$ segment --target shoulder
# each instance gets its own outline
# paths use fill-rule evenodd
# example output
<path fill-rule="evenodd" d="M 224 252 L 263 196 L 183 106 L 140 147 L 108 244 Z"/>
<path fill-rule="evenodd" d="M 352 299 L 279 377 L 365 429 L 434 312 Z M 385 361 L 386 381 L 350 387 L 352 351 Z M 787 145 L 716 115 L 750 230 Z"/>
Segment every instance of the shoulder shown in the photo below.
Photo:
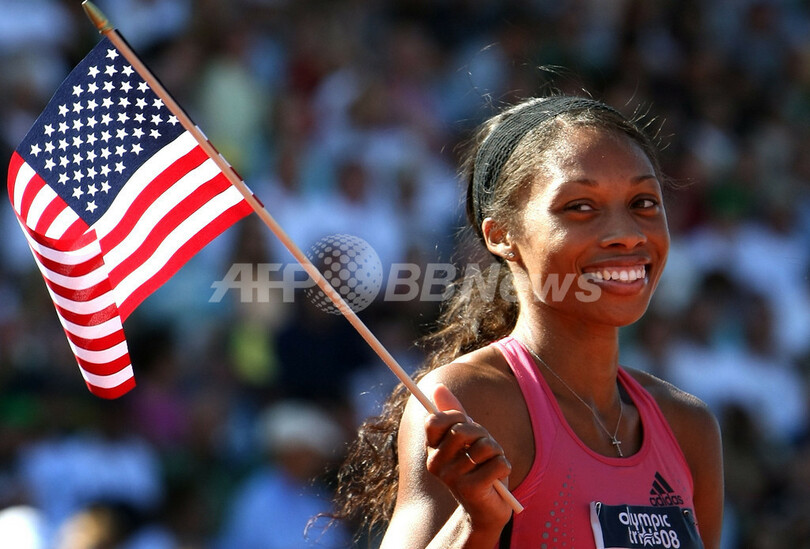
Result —
<path fill-rule="evenodd" d="M 430 372 L 419 382 L 419 386 L 427 395 L 431 395 L 436 384 L 443 384 L 458 398 L 470 418 L 485 427 L 503 448 L 513 467 L 513 473 L 510 480 L 521 479 L 523 470 L 527 470 L 534 453 L 526 450 L 533 447 L 531 424 L 527 407 L 519 385 L 506 360 L 495 346 L 490 345 L 463 356 Z M 406 408 L 403 423 L 408 422 L 420 432 L 427 413 L 415 399 L 411 398 Z"/>
<path fill-rule="evenodd" d="M 703 424 L 716 423 L 716 419 L 706 404 L 698 398 L 682 390 L 670 383 L 646 372 L 625 368 L 628 373 L 652 396 L 673 428 L 686 427 L 698 427 Z"/>
<path fill-rule="evenodd" d="M 625 370 L 648 391 L 657 403 L 674 434 L 693 472 L 706 467 L 708 461 L 714 462 L 721 453 L 720 430 L 717 419 L 707 405 L 698 398 L 651 374 L 631 369 Z"/>
<path fill-rule="evenodd" d="M 521 460 L 525 456 L 527 447 L 531 448 L 532 432 L 528 409 L 520 387 L 506 359 L 496 346 L 491 345 L 463 356 L 433 372 L 424 381 L 428 383 L 441 383 L 448 387 L 462 403 L 471 419 L 484 426 L 503 447 L 513 466 L 513 478 L 521 472 Z"/>
<path fill-rule="evenodd" d="M 682 434 L 687 437 L 691 434 L 713 435 L 719 432 L 717 421 L 714 415 L 706 404 L 702 400 L 651 374 L 633 369 L 624 368 L 655 400 L 680 442 Z"/>
<path fill-rule="evenodd" d="M 462 401 L 468 414 L 478 422 L 484 422 L 496 412 L 499 406 L 508 407 L 515 404 L 514 400 L 522 401 L 519 386 L 505 358 L 495 346 L 490 345 L 462 356 L 450 363 L 442 366 L 426 375 L 420 383 L 428 388 L 438 383 L 445 385 Z"/>

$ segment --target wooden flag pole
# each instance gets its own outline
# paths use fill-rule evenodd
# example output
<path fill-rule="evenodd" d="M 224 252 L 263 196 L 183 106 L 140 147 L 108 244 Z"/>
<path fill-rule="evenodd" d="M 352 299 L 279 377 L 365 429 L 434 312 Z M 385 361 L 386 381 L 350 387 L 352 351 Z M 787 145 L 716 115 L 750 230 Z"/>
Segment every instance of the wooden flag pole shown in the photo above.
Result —
<path fill-rule="evenodd" d="M 254 211 L 301 265 L 307 273 L 388 367 L 425 408 L 432 414 L 438 414 L 439 410 L 351 308 L 311 261 L 275 220 L 247 186 L 234 169 L 217 150 L 132 50 L 102 12 L 90 0 L 83 0 L 82 5 L 86 14 L 96 27 L 119 51 L 175 116 L 184 128 L 193 136 L 200 146 L 217 165 L 233 186 L 237 188 Z M 501 481 L 495 481 L 494 488 L 512 507 L 516 513 L 520 513 L 524 508 Z"/>

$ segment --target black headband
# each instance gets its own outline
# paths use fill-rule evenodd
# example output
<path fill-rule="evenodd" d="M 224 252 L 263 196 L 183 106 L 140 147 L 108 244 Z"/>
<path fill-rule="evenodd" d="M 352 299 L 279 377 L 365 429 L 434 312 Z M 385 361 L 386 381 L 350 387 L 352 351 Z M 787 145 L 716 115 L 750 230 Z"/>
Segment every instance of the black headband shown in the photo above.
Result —
<path fill-rule="evenodd" d="M 484 216 L 483 211 L 490 202 L 503 167 L 521 140 L 528 132 L 542 123 L 564 113 L 593 109 L 606 110 L 621 116 L 616 110 L 595 100 L 580 97 L 556 96 L 531 103 L 511 114 L 495 127 L 480 146 L 476 155 L 473 168 L 472 195 L 472 211 L 476 225 L 476 231 L 480 233 Z"/>

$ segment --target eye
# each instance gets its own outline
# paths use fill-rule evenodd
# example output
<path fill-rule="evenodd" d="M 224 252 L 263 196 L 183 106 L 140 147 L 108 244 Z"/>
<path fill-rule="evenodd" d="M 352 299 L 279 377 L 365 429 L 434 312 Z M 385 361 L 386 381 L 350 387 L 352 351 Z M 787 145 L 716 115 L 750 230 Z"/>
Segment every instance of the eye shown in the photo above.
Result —
<path fill-rule="evenodd" d="M 592 204 L 583 201 L 579 201 L 568 204 L 565 208 L 566 211 L 579 212 L 583 212 L 581 213 L 596 211 Z"/>
<path fill-rule="evenodd" d="M 657 199 L 650 197 L 641 197 L 633 202 L 633 207 L 640 209 L 647 210 L 653 209 L 658 207 L 660 203 Z"/>

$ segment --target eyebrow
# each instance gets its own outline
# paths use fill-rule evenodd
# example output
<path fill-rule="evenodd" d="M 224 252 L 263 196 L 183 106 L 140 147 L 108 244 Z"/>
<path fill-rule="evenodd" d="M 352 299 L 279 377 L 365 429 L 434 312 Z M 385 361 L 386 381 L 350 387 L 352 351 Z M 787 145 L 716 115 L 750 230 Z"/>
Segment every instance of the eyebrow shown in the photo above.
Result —
<path fill-rule="evenodd" d="M 594 187 L 598 186 L 598 181 L 586 178 L 576 179 L 568 180 L 563 184 L 575 183 L 585 185 L 590 187 Z M 657 180 L 657 177 L 653 174 L 644 174 L 631 178 L 630 182 L 632 185 L 636 185 L 648 180 L 652 179 Z"/>

